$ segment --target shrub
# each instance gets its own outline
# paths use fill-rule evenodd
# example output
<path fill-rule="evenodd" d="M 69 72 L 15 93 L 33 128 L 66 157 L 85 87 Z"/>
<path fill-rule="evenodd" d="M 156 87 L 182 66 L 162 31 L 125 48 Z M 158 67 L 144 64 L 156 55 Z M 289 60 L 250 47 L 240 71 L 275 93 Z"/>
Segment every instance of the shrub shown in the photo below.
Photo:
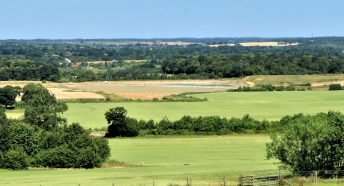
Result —
<path fill-rule="evenodd" d="M 98 167 L 109 157 L 110 153 L 110 149 L 108 145 L 108 141 L 103 138 L 98 138 L 89 136 L 89 133 L 82 128 L 77 124 L 72 124 L 72 125 L 65 127 L 62 132 L 60 131 L 57 138 L 51 138 L 51 134 L 47 135 L 50 137 L 44 139 L 53 139 L 50 141 L 56 142 L 56 144 L 49 144 L 49 148 L 43 150 L 37 153 L 33 158 L 33 165 L 40 167 L 65 168 L 89 168 Z"/>
<path fill-rule="evenodd" d="M 25 152 L 22 150 L 18 148 L 19 149 L 10 150 L 5 153 L 1 153 L 0 151 L 0 168 L 3 169 L 11 169 L 15 170 L 20 169 L 24 169 L 28 168 L 29 163 L 28 162 L 28 158 Z"/>
<path fill-rule="evenodd" d="M 7 119 L 5 112 L 5 109 L 1 107 L 0 108 L 0 126 L 7 123 L 8 122 Z"/>
<path fill-rule="evenodd" d="M 4 152 L 8 151 L 9 150 L 19 148 L 23 150 L 26 154 L 31 155 L 37 153 L 39 150 L 39 134 L 37 130 L 33 127 L 27 124 L 13 122 L 10 124 L 0 126 L 0 150 Z"/>
<path fill-rule="evenodd" d="M 332 84 L 330 85 L 329 86 L 329 91 L 331 91 L 342 90 L 342 86 L 339 84 Z"/>

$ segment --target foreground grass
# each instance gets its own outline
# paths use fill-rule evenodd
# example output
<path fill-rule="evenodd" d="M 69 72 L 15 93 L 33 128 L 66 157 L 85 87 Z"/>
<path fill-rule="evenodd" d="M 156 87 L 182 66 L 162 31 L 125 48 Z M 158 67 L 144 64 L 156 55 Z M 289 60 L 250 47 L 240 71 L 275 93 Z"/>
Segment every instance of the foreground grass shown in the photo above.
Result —
<path fill-rule="evenodd" d="M 277 120 L 284 116 L 299 113 L 311 113 L 326 112 L 330 110 L 337 111 L 344 111 L 344 91 L 307 91 L 303 92 L 224 92 L 200 94 L 192 95 L 199 98 L 207 98 L 208 102 L 133 102 L 111 103 L 68 103 L 69 109 L 65 114 L 69 122 L 78 122 L 82 125 L 88 128 L 102 128 L 107 126 L 104 114 L 108 109 L 113 107 L 122 106 L 126 108 L 130 117 L 147 120 L 149 119 L 160 120 L 165 116 L 172 120 L 176 120 L 185 115 L 198 116 L 213 116 L 218 115 L 224 117 L 241 117 L 246 114 L 250 114 L 253 118 L 258 119 Z"/>
<path fill-rule="evenodd" d="M 213 136 L 209 137 L 183 137 L 147 138 L 134 138 L 110 139 L 111 153 L 111 158 L 120 161 L 139 166 L 134 167 L 110 168 L 100 168 L 87 170 L 81 169 L 54 169 L 36 170 L 10 171 L 0 170 L 0 185 L 26 185 L 30 186 L 49 185 L 112 185 L 113 182 L 117 185 L 152 185 L 153 181 L 158 185 L 167 185 L 172 183 L 185 184 L 187 178 L 191 179 L 194 185 L 202 184 L 207 185 L 210 183 L 216 185 L 225 177 L 230 181 L 237 181 L 240 174 L 247 174 L 250 172 L 262 172 L 272 170 L 276 170 L 277 166 L 273 160 L 266 160 L 265 155 L 265 143 L 270 139 L 266 136 Z"/>

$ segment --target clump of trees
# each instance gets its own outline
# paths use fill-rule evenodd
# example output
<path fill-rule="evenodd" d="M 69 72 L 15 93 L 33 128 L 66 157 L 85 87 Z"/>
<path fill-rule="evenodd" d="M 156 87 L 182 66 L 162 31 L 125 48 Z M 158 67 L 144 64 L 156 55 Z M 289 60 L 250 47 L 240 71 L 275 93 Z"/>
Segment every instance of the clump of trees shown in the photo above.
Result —
<path fill-rule="evenodd" d="M 65 104 L 57 102 L 55 97 L 49 93 L 49 91 L 40 85 L 31 84 L 24 87 L 24 92 L 23 99 L 26 103 L 25 119 L 21 121 L 7 119 L 4 113 L 4 109 L 0 109 L 0 168 L 7 169 L 24 169 L 30 166 L 35 167 L 68 168 L 89 168 L 98 167 L 109 157 L 110 153 L 109 145 L 107 140 L 103 138 L 98 138 L 90 136 L 90 132 L 86 130 L 76 123 L 67 125 L 65 119 L 59 114 L 68 109 Z"/>
<path fill-rule="evenodd" d="M 2 88 L 0 88 L 0 105 L 4 105 L 7 110 L 8 106 L 14 106 L 16 104 L 16 100 L 15 100 L 18 95 L 20 95 L 20 87 L 6 86 Z"/>
<path fill-rule="evenodd" d="M 321 170 L 344 171 L 344 115 L 337 112 L 329 112 L 327 113 L 320 113 L 313 116 L 300 114 L 292 116 L 284 117 L 280 122 L 280 124 L 283 129 L 275 133 L 271 136 L 272 141 L 267 144 L 267 152 L 268 158 L 278 158 L 282 163 L 296 172 Z"/>
<path fill-rule="evenodd" d="M 30 60 L 26 60 L 7 58 L 1 58 L 0 56 L 0 80 L 2 81 L 13 80 L 41 80 L 56 81 L 60 79 L 59 72 L 57 66 L 50 63 L 36 62 Z"/>
<path fill-rule="evenodd" d="M 122 107 L 117 107 L 111 109 L 105 113 L 105 117 L 109 125 L 108 127 L 108 131 L 105 136 L 106 137 L 119 137 L 117 136 L 128 137 L 137 136 L 139 133 L 139 128 L 137 120 L 127 117 L 127 111 Z"/>

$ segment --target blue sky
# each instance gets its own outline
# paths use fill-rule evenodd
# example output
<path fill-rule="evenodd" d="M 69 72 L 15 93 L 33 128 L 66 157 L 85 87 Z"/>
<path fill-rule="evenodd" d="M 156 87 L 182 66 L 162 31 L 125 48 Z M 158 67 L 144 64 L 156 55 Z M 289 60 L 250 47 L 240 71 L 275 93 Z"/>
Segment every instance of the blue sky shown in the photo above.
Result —
<path fill-rule="evenodd" d="M 93 38 L 130 38 L 195 37 L 290 37 L 296 36 L 309 37 L 313 34 L 315 36 L 344 36 L 344 26 L 343 22 L 344 14 L 344 0 L 339 0 L 0 0 L 0 39 L 21 39 L 44 38 L 50 39 Z"/>

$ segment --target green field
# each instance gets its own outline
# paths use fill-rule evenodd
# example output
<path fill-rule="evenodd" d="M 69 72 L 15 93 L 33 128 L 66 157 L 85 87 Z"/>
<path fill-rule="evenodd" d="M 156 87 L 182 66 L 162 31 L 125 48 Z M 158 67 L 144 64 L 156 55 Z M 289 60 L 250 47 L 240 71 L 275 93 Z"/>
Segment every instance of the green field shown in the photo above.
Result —
<path fill-rule="evenodd" d="M 297 92 L 225 92 L 211 93 L 192 95 L 202 98 L 207 98 L 208 102 L 133 102 L 111 103 L 68 103 L 69 109 L 65 114 L 69 122 L 78 122 L 88 128 L 100 128 L 108 126 L 107 125 L 103 114 L 110 108 L 120 106 L 125 107 L 128 111 L 128 115 L 135 118 L 148 120 L 149 119 L 159 120 L 166 116 L 172 120 L 178 119 L 184 115 L 198 116 L 213 115 L 219 115 L 225 117 L 241 117 L 246 114 L 250 114 L 253 118 L 260 119 L 277 120 L 284 116 L 301 112 L 306 113 L 326 112 L 330 110 L 337 111 L 344 111 L 344 91 L 311 91 Z"/>
<path fill-rule="evenodd" d="M 139 165 L 138 167 L 116 168 L 102 168 L 86 170 L 82 169 L 54 169 L 44 170 L 10 171 L 0 170 L 0 185 L 27 185 L 31 186 L 48 185 L 69 185 L 73 186 L 82 185 L 107 185 L 111 186 L 113 182 L 117 185 L 152 185 L 153 179 L 157 185 L 166 185 L 170 183 L 185 183 L 186 178 L 192 179 L 194 184 L 201 183 L 208 185 L 209 182 L 216 183 L 226 177 L 227 180 L 237 181 L 240 174 L 248 174 L 248 171 L 257 172 L 272 171 L 277 169 L 276 161 L 265 159 L 265 143 L 270 139 L 266 136 L 218 136 L 204 137 L 181 137 L 143 138 L 132 138 L 114 139 L 110 140 L 111 154 L 111 159 L 113 159 L 135 165 Z"/>

